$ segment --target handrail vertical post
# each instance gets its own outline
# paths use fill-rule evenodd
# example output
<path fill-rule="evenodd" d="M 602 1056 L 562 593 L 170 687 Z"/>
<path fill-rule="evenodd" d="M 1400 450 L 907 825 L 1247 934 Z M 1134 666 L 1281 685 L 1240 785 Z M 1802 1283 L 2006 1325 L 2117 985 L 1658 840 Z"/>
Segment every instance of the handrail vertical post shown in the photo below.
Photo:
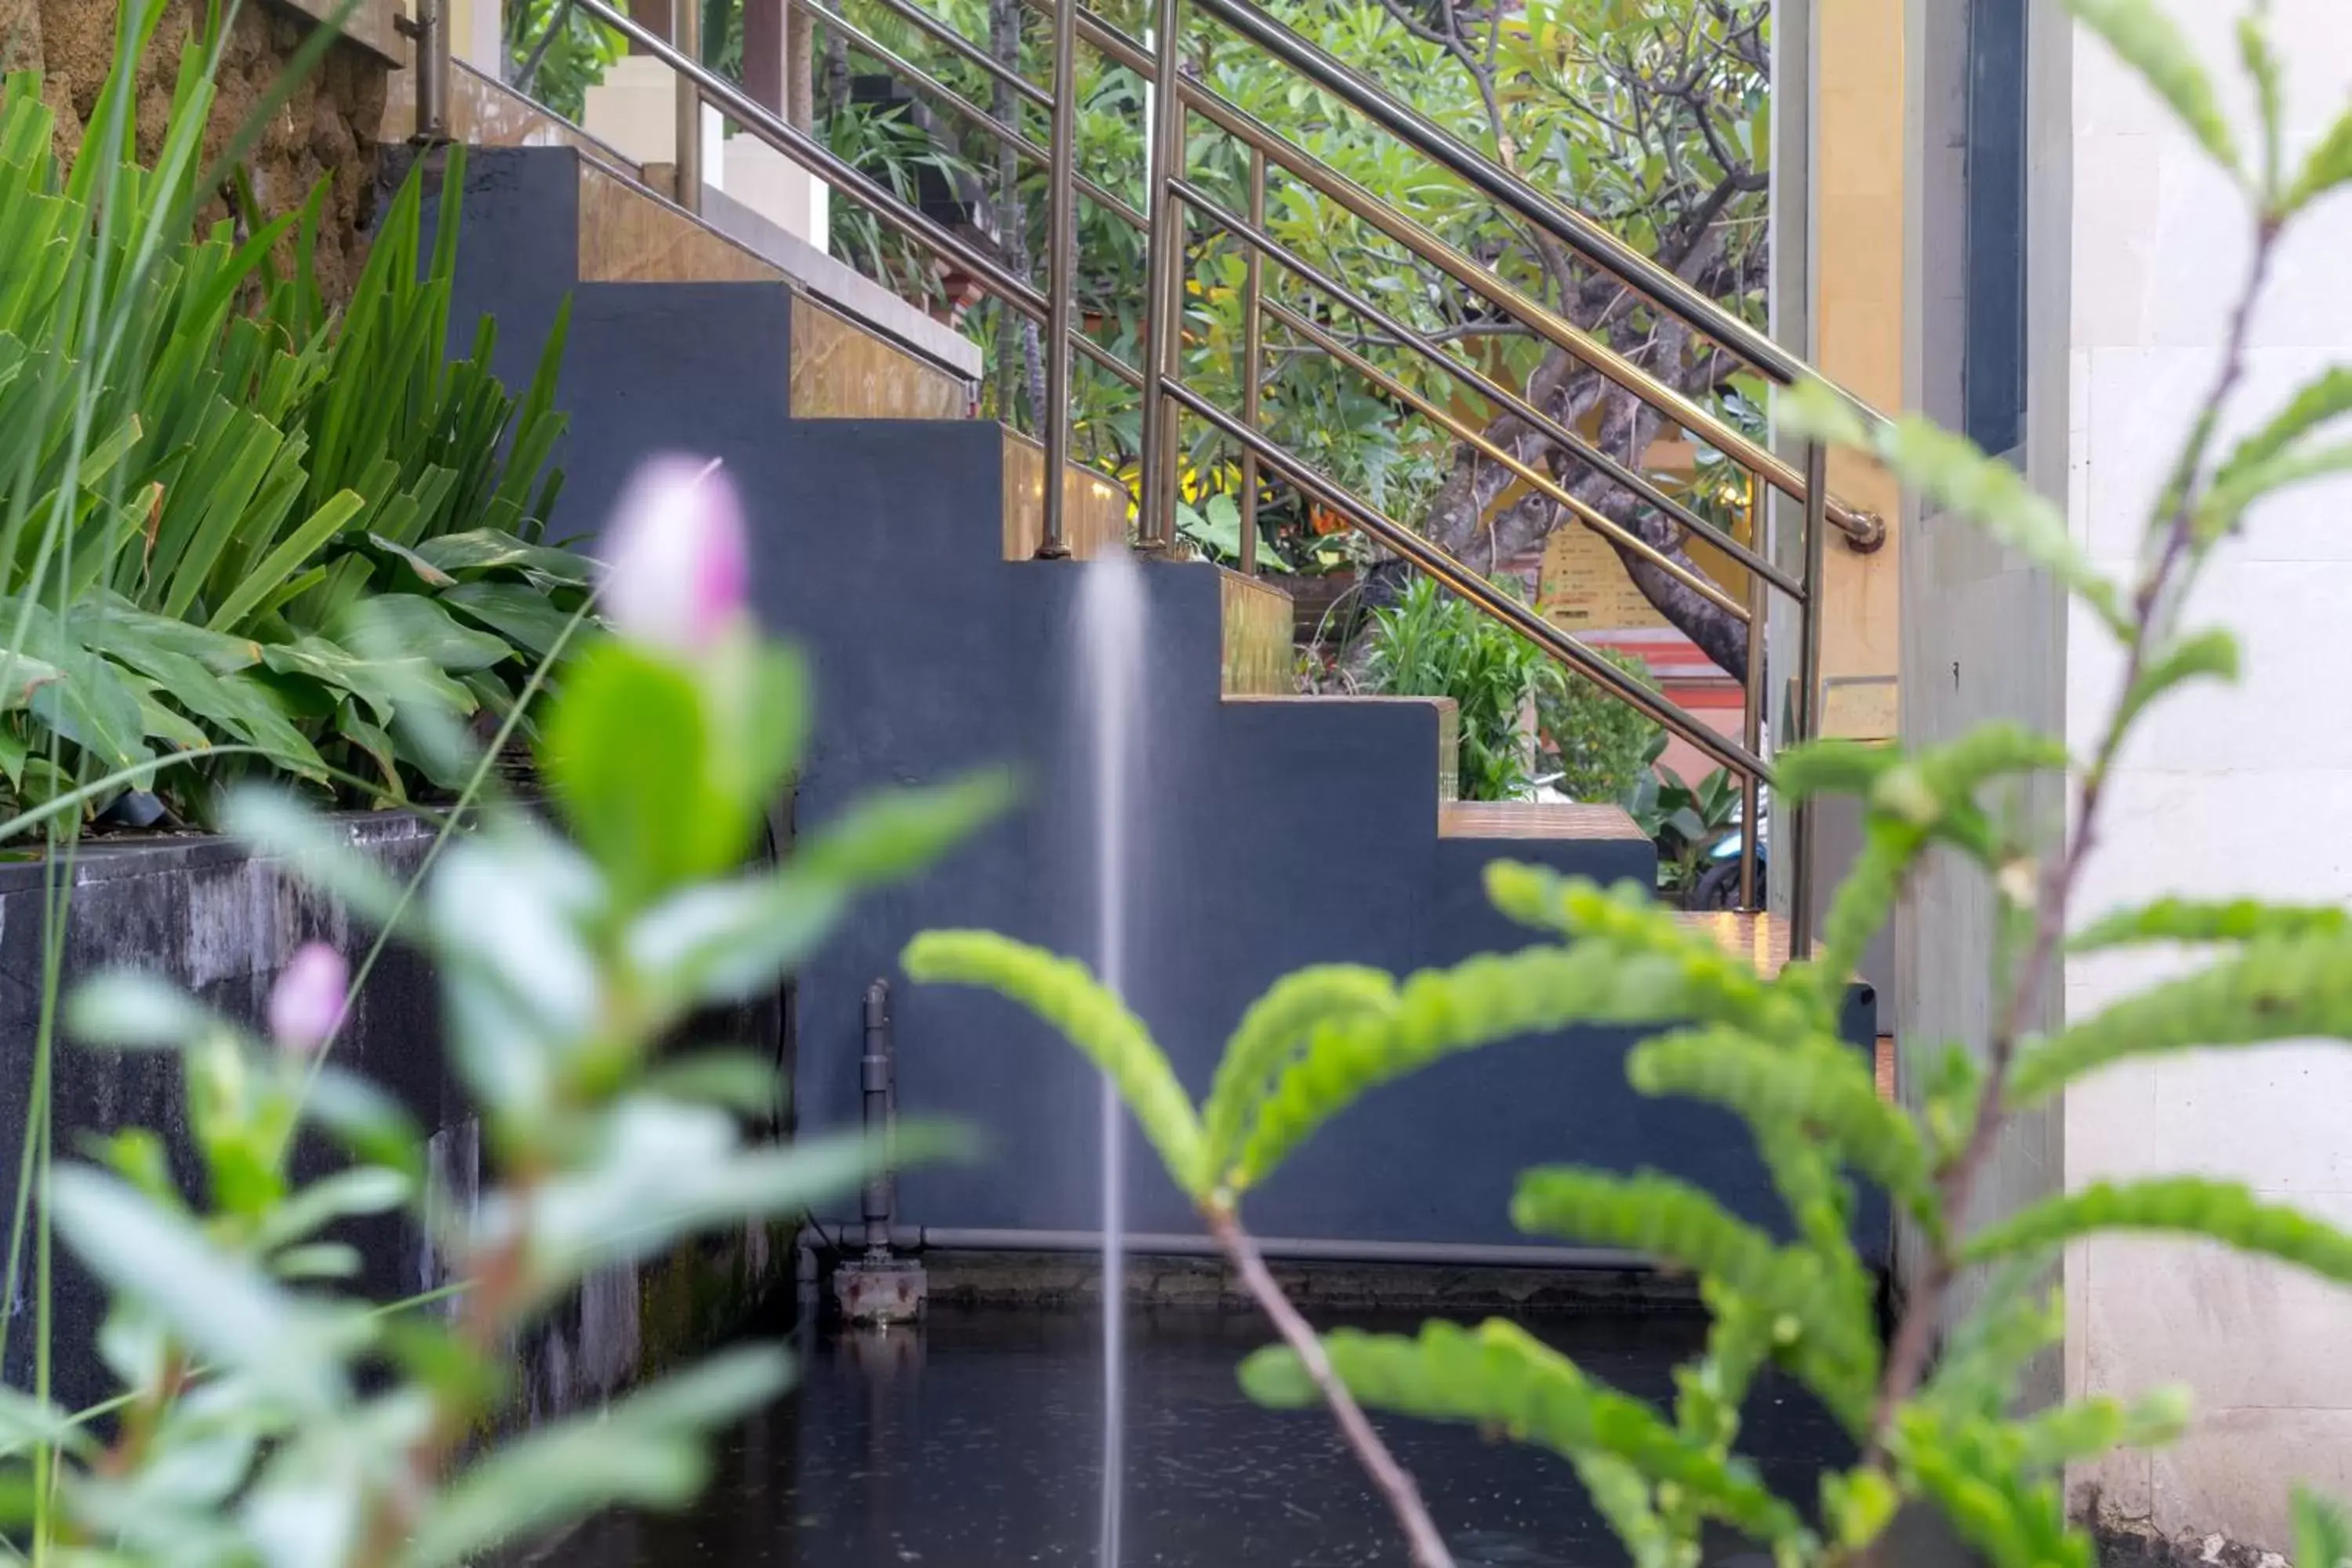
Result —
<path fill-rule="evenodd" d="M 1766 627 L 1770 607 L 1769 587 L 1760 573 L 1748 571 L 1747 672 L 1743 721 L 1743 744 L 1751 755 L 1763 756 L 1765 709 L 1769 698 Z M 1740 867 L 1739 910 L 1752 913 L 1762 907 L 1758 874 L 1763 828 L 1760 780 L 1752 773 L 1742 776 L 1743 831 Z M 1763 490 L 1760 478 L 1751 471 L 1748 475 L 1747 516 L 1749 523 L 1748 543 L 1760 553 L 1763 547 Z"/>
<path fill-rule="evenodd" d="M 1073 309 L 1076 280 L 1075 193 L 1076 43 L 1076 0 L 1055 0 L 1053 21 L 1053 98 L 1048 151 L 1047 314 L 1045 333 L 1046 408 L 1040 410 L 1045 454 L 1042 541 L 1036 554 L 1042 559 L 1067 558 L 1066 513 Z"/>
<path fill-rule="evenodd" d="M 682 71 L 676 74 L 676 141 L 674 163 L 674 198 L 677 205 L 691 213 L 699 213 L 702 207 L 703 165 L 703 113 L 699 87 L 690 73 Z M 702 60 L 701 0 L 672 0 L 672 42 L 680 54 L 698 63 Z"/>
<path fill-rule="evenodd" d="M 1181 0 L 1157 0 L 1155 10 L 1155 66 L 1148 174 L 1147 342 L 1144 369 L 1140 514 L 1140 541 L 1147 550 L 1166 551 L 1172 547 L 1178 457 L 1175 438 L 1177 407 L 1167 390 L 1177 371 L 1181 322 L 1181 210 L 1173 188 L 1182 174 L 1184 114 L 1180 86 Z"/>
<path fill-rule="evenodd" d="M 423 147 L 445 144 L 452 140 L 449 119 L 452 65 L 452 46 L 446 0 L 415 0 L 415 14 L 406 29 L 414 37 L 415 66 L 415 120 L 413 141 Z"/>
<path fill-rule="evenodd" d="M 1816 739 L 1819 731 L 1825 598 L 1824 588 L 1828 449 L 1817 439 L 1807 442 L 1805 461 L 1806 476 L 1803 597 L 1800 605 L 1800 664 L 1789 740 L 1799 744 Z M 1815 919 L 1813 806 L 1808 800 L 1798 803 L 1791 816 L 1790 871 L 1790 957 L 1803 959 L 1811 953 Z"/>
<path fill-rule="evenodd" d="M 1259 426 L 1262 395 L 1264 318 L 1261 307 L 1264 255 L 1256 246 L 1249 245 L 1247 250 L 1244 295 L 1244 372 L 1242 392 L 1244 422 L 1254 430 Z M 1258 542 L 1259 469 L 1255 451 L 1245 448 L 1241 458 L 1240 526 L 1238 564 L 1243 575 L 1255 576 Z M 1265 220 L 1267 160 L 1262 148 L 1252 148 L 1248 192 L 1248 216 L 1253 226 L 1262 229 Z"/>

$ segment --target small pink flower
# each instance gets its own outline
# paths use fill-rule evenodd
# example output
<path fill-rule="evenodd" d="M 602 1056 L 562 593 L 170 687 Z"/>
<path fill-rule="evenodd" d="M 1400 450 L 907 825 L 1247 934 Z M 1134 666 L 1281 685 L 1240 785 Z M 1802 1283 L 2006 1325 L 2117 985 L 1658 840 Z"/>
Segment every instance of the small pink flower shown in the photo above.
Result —
<path fill-rule="evenodd" d="M 716 461 L 675 455 L 650 459 L 634 476 L 614 509 L 605 537 L 603 612 L 619 635 L 674 654 L 694 656 L 706 650 L 744 616 L 749 585 L 749 544 L 736 489 Z"/>
<path fill-rule="evenodd" d="M 349 984 L 349 967 L 341 952 L 321 942 L 303 944 L 293 955 L 271 991 L 267 1008 L 269 1031 L 281 1048 L 292 1054 L 308 1055 L 319 1050 L 332 1037 L 342 1021 Z"/>

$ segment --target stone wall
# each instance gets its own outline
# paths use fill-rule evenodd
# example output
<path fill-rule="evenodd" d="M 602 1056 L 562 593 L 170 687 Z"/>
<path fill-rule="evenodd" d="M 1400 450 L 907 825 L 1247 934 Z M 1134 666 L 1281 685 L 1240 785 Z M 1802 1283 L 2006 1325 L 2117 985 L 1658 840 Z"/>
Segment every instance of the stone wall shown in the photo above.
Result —
<path fill-rule="evenodd" d="M 383 130 L 386 82 L 400 49 L 388 24 L 397 0 L 360 0 L 345 36 L 269 119 L 247 159 L 257 198 L 270 214 L 294 209 L 322 179 L 330 189 L 318 252 L 319 279 L 331 300 L 346 292 L 361 264 L 373 200 L 376 143 Z M 68 158 L 78 149 L 114 57 L 118 5 L 114 0 L 0 0 L 0 64 L 42 74 L 46 98 L 58 116 L 59 153 Z M 218 98 L 205 147 L 208 158 L 255 116 L 289 60 L 317 24 L 306 13 L 324 7 L 314 0 L 244 0 L 225 49 L 218 77 Z M 162 143 L 179 59 L 203 13 L 204 0 L 173 0 L 140 67 L 137 141 L 141 160 L 152 160 Z"/>

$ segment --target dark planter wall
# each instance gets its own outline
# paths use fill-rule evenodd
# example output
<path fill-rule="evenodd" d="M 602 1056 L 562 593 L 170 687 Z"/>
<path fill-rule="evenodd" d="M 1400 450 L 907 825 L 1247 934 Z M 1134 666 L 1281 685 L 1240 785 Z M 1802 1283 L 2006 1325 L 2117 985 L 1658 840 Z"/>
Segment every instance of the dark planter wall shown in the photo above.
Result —
<path fill-rule="evenodd" d="M 272 860 L 257 859 L 228 840 L 194 836 L 103 842 L 83 847 L 72 872 L 65 952 L 66 984 L 110 966 L 152 970 L 187 986 L 225 1015 L 257 1026 L 270 990 L 293 951 L 310 940 L 329 942 L 359 961 L 373 935 Z M 587 1404 L 706 1343 L 773 1278 L 790 1280 L 765 1233 L 728 1236 L 639 1268 L 598 1278 L 522 1348 L 517 1379 L 522 1416 L 536 1417 Z M 480 1144 L 463 1099 L 444 1067 L 437 1001 L 430 967 L 418 954 L 390 944 L 369 976 L 336 1047 L 335 1061 L 398 1094 L 428 1138 L 428 1161 L 456 1202 L 468 1202 L 480 1184 Z M 179 1058 L 172 1054 L 104 1051 L 60 1042 L 55 1056 L 56 1147 L 61 1159 L 78 1157 L 88 1136 L 143 1124 L 164 1132 L 184 1183 L 194 1178 Z M 0 866 L 0 1036 L 11 1058 L 0 1072 L 0 1163 L 14 1198 L 40 1018 L 47 868 L 35 862 Z M 75 1408 L 115 1391 L 92 1349 L 104 1300 L 60 1246 L 52 1299 L 55 1393 Z M 390 1218 L 346 1233 L 365 1258 L 364 1291 L 376 1300 L 399 1300 L 446 1283 L 445 1267 L 406 1219 Z M 435 829 L 416 817 L 387 813 L 345 817 L 353 843 L 404 881 L 424 863 Z M 9 1288 L 4 1373 L 12 1385 L 30 1386 L 37 1336 L 37 1279 L 28 1262 Z M 780 1018 L 772 1004 L 714 1024 L 710 1038 L 773 1044 L 781 1037 Z M 299 1163 L 310 1174 L 331 1167 L 327 1151 L 306 1147 Z"/>

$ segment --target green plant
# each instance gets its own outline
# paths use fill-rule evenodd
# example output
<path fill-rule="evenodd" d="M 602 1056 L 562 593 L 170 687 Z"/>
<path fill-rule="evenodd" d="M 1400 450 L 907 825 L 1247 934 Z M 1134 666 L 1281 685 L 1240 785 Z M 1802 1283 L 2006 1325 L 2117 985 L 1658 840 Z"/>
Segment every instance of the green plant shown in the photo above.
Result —
<path fill-rule="evenodd" d="M 1738 823 L 1743 798 L 1738 783 L 1726 769 L 1715 769 L 1696 786 L 1689 785 L 1672 769 L 1655 765 L 1627 799 L 1627 809 L 1638 826 L 1658 847 L 1658 889 L 1678 900 L 1693 891 L 1706 870 L 1711 851 Z"/>
<path fill-rule="evenodd" d="M 970 166 L 916 123 L 907 104 L 845 102 L 826 118 L 820 129 L 828 150 L 886 186 L 906 205 L 919 205 L 921 182 L 927 171 L 953 181 L 971 173 Z M 829 206 L 829 252 L 905 296 L 927 300 L 938 291 L 929 252 L 884 226 L 872 213 L 851 200 L 835 198 Z"/>
<path fill-rule="evenodd" d="M 187 225 L 200 191 L 194 144 L 173 141 L 153 172 L 131 163 L 129 140 L 89 136 L 69 174 L 52 156 L 52 117 L 35 78 L 17 76 L 0 88 L 0 626 L 15 650 L 0 725 L 0 773 L 8 798 L 26 806 L 183 752 L 204 761 L 160 777 L 156 786 L 183 816 L 207 819 L 212 787 L 263 763 L 323 787 L 404 799 L 425 769 L 398 742 L 393 685 L 460 713 L 506 711 L 525 672 L 586 595 L 587 563 L 538 538 L 559 480 L 542 473 L 564 422 L 552 406 L 562 331 L 550 341 L 533 385 L 518 400 L 488 371 L 495 329 L 486 321 L 467 359 L 444 355 L 458 214 L 445 194 L 436 246 L 424 251 L 421 170 L 394 199 L 349 304 L 330 312 L 310 273 L 320 196 L 278 221 Z M 202 127 L 215 97 L 203 36 L 188 50 L 173 96 L 172 124 Z M 364 657 L 352 647 L 352 614 L 363 597 L 400 623 L 396 652 Z M 105 85 L 101 111 L 135 111 L 133 75 L 119 70 Z M 144 44 L 158 7 L 125 8 L 125 36 Z M 86 320 L 112 325 L 95 361 L 79 337 Z"/>
<path fill-rule="evenodd" d="M 1525 726 L 1531 702 L 1559 681 L 1557 668 L 1540 648 L 1425 576 L 1411 582 L 1398 604 L 1375 611 L 1363 680 L 1368 689 L 1386 696 L 1449 697 L 1456 706 L 1459 742 L 1458 793 L 1464 800 L 1499 801 L 1525 798 L 1535 787 L 1533 744 Z"/>
<path fill-rule="evenodd" d="M 1625 804 L 1641 789 L 1668 742 L 1664 726 L 1573 672 L 1537 692 L 1538 734 L 1557 773 L 1556 786 L 1572 800 L 1600 804 Z M 1599 656 L 1653 691 L 1657 686 L 1645 661 L 1612 649 L 1598 649 Z"/>
<path fill-rule="evenodd" d="M 2189 685 L 2236 677 L 2236 640 L 2185 618 L 2202 569 L 2263 497 L 2351 468 L 2352 374 L 2326 373 L 2265 421 L 2235 419 L 2251 327 L 2281 238 L 2316 201 L 2352 182 L 2352 110 L 2297 170 L 2284 160 L 2278 62 L 2260 8 L 2238 26 L 2264 135 L 2255 157 L 2242 156 L 2189 44 L 2154 0 L 2071 0 L 2071 9 L 2169 105 L 2252 206 L 2250 277 L 2214 381 L 2153 511 L 2133 580 L 2114 581 L 2088 558 L 2066 518 L 2011 468 L 1917 417 L 1869 426 L 1824 386 L 1801 387 L 1786 407 L 1792 428 L 1866 449 L 1937 515 L 1969 519 L 2080 601 L 2084 625 L 2121 649 L 2121 697 L 2084 754 L 2007 723 L 1924 749 L 1823 743 L 1783 754 L 1776 784 L 1787 801 L 1843 795 L 1858 803 L 1863 848 L 1827 909 L 1815 951 L 1768 978 L 1630 885 L 1608 889 L 1531 866 L 1490 867 L 1490 897 L 1540 943 L 1399 981 L 1364 971 L 1309 970 L 1279 982 L 1236 1031 L 1203 1110 L 1190 1106 L 1144 1030 L 1077 967 L 982 935 L 934 933 L 908 951 L 910 973 L 1003 990 L 1062 1027 L 1118 1084 L 1175 1178 L 1248 1278 L 1238 1200 L 1303 1139 L 1366 1092 L 1444 1056 L 1512 1036 L 1591 1024 L 1654 1029 L 1627 1058 L 1636 1091 L 1708 1102 L 1743 1118 L 1787 1212 L 1777 1231 L 1731 1215 L 1706 1192 L 1666 1175 L 1558 1165 L 1525 1173 L 1511 1214 L 1531 1235 L 1643 1252 L 1696 1279 L 1711 1327 L 1664 1410 L 1619 1394 L 1508 1322 L 1315 1339 L 1262 1289 L 1286 1342 L 1249 1358 L 1242 1381 L 1268 1405 L 1330 1404 L 1405 1525 L 1422 1564 L 1448 1561 L 1404 1477 L 1360 1426 L 1358 1404 L 1483 1427 L 1560 1454 L 1642 1568 L 1692 1568 L 1713 1528 L 1763 1542 L 1781 1565 L 1892 1562 L 1887 1529 L 1906 1507 L 1931 1508 L 1997 1568 L 2090 1568 L 2094 1544 L 2065 1515 L 2066 1467 L 2176 1436 L 2188 1416 L 2180 1391 L 2023 1408 L 2024 1370 L 2063 1334 L 2054 1269 L 2067 1244 L 2112 1232 L 2200 1238 L 2352 1284 L 2352 1236 L 2230 1181 L 2183 1175 L 2095 1184 L 1988 1214 L 1985 1174 L 2006 1130 L 2110 1064 L 2160 1055 L 2352 1035 L 2352 930 L 2341 909 L 2160 900 L 2069 933 L 2071 900 L 2097 835 L 2113 765 L 2151 706 Z M 1995 895 L 1984 1032 L 1965 1041 L 1910 1044 L 1905 1101 L 1881 1100 L 1868 1058 L 1837 1037 L 1850 974 L 1930 852 L 1970 862 Z M 1743 1406 L 1768 1367 L 1807 1388 L 1855 1441 L 1857 1459 L 1822 1475 L 1814 1497 L 1780 1498 L 1738 1451 Z M 2063 954 L 2158 945 L 2204 950 L 2202 964 L 2087 1016 L 2047 1027 Z M 1880 1338 L 1876 1286 L 1849 1228 L 1864 1185 L 1882 1190 L 1912 1230 L 1917 1262 L 1889 1340 Z M 2333 1508 L 2300 1496 L 2294 1516 L 2307 1563 L 2338 1563 L 2352 1535 Z M 2071 812 L 2036 810 L 2032 786 L 2071 780 Z"/>
<path fill-rule="evenodd" d="M 625 40 L 577 9 L 567 0 L 510 0 L 504 5 L 504 37 L 509 77 L 518 89 L 576 124 L 583 119 L 586 89 L 601 83 L 608 69 L 626 55 Z"/>
<path fill-rule="evenodd" d="M 72 1032 L 93 1044 L 181 1053 L 199 1183 L 194 1198 L 175 1184 L 162 1132 L 138 1127 L 108 1139 L 98 1164 L 60 1166 L 44 1177 L 45 1215 L 111 1297 L 101 1352 L 123 1387 L 106 1426 L 14 1390 L 0 1394 L 0 1513 L 36 1562 L 440 1565 L 468 1561 L 613 1503 L 673 1507 L 699 1488 L 709 1432 L 782 1390 L 792 1368 L 782 1346 L 745 1346 L 587 1415 L 494 1437 L 512 1342 L 595 1269 L 635 1264 L 724 1227 L 789 1219 L 875 1171 L 893 1151 L 855 1134 L 782 1145 L 746 1135 L 782 1104 L 775 1062 L 751 1050 L 677 1048 L 698 1010 L 761 994 L 820 942 L 853 895 L 913 873 L 1001 806 L 1005 786 L 993 775 L 873 799 L 813 837 L 786 864 L 750 864 L 805 735 L 806 672 L 797 657 L 758 638 L 744 604 L 743 530 L 723 480 L 702 464 L 654 468 L 627 498 L 612 542 L 614 637 L 592 637 L 550 713 L 541 753 L 562 826 L 495 801 L 447 848 L 415 901 L 325 821 L 281 793 L 247 790 L 233 799 L 231 825 L 256 847 L 282 854 L 347 909 L 429 955 L 441 983 L 450 1060 L 478 1115 L 496 1173 L 473 1205 L 430 1191 L 421 1136 L 394 1101 L 325 1060 L 351 996 L 341 954 L 306 948 L 271 995 L 264 1040 L 145 972 L 117 972 L 85 986 L 68 1009 Z M 339 1221 L 405 1208 L 453 1264 L 459 1284 L 446 1315 L 370 1307 L 340 1292 L 360 1257 L 333 1235 Z M 304 1133 L 339 1144 L 348 1167 L 298 1184 L 289 1160 Z M 898 1131 L 896 1154 L 931 1157 L 955 1147 L 940 1128 Z"/>

